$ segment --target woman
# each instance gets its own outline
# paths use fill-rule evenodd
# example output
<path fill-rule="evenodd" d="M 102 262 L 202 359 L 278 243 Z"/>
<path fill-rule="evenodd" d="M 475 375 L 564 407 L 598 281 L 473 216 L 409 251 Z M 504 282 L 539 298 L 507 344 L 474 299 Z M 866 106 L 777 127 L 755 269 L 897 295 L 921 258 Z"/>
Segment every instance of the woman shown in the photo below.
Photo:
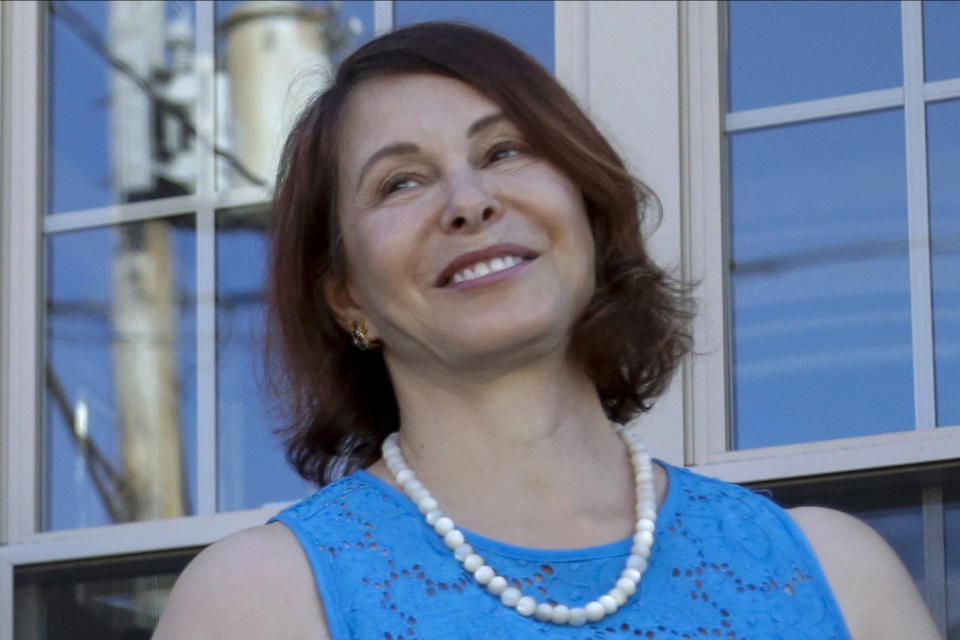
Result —
<path fill-rule="evenodd" d="M 199 638 L 597 638 L 936 638 L 935 629 L 902 565 L 876 534 L 853 518 L 819 508 L 785 512 L 746 490 L 653 462 L 624 423 L 651 405 L 688 347 L 683 291 L 644 253 L 638 216 L 655 203 L 649 191 L 631 178 L 609 144 L 546 71 L 506 41 L 471 27 L 436 23 L 410 27 L 369 42 L 343 63 L 332 86 L 310 105 L 288 139 L 275 198 L 270 311 L 293 416 L 287 453 L 302 475 L 326 486 L 314 496 L 284 511 L 270 524 L 229 537 L 201 553 L 176 584 L 155 638 Z"/>

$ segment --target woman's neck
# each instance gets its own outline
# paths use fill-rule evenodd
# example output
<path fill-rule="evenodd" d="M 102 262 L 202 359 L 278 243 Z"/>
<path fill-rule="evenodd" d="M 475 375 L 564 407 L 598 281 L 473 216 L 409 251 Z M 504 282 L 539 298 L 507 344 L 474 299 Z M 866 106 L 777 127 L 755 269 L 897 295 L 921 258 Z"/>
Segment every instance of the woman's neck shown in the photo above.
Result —
<path fill-rule="evenodd" d="M 632 531 L 633 477 L 626 451 L 605 416 L 594 385 L 582 371 L 566 363 L 551 362 L 518 369 L 496 376 L 463 378 L 452 375 L 428 381 L 411 372 L 391 370 L 401 416 L 400 444 L 407 462 L 449 515 L 461 526 L 504 541 L 527 546 L 585 546 L 619 539 Z M 394 485 L 389 472 L 380 461 L 369 470 Z"/>

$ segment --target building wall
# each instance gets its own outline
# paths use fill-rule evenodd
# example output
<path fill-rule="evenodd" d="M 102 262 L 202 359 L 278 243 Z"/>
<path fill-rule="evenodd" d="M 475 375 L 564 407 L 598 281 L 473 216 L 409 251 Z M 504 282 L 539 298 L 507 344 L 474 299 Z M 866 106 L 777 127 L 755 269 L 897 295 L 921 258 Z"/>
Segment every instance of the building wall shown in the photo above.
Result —
<path fill-rule="evenodd" d="M 950 122 L 960 94 L 960 77 L 947 42 L 944 71 L 931 78 L 937 31 L 923 16 L 956 19 L 946 3 L 862 4 L 863 16 L 826 19 L 844 3 L 821 6 L 821 19 L 796 20 L 793 31 L 837 25 L 853 44 L 838 58 L 835 33 L 808 51 L 790 48 L 789 30 L 771 45 L 760 37 L 777 29 L 778 15 L 747 14 L 741 3 L 571 2 L 554 3 L 362 3 L 349 7 L 362 22 L 356 42 L 403 22 L 464 15 L 511 38 L 551 68 L 614 142 L 632 169 L 659 195 L 664 215 L 648 240 L 657 259 L 697 285 L 696 353 L 685 361 L 671 388 L 638 423 L 656 456 L 715 476 L 768 489 L 786 505 L 818 502 L 855 512 L 876 527 L 904 558 L 942 629 L 959 638 L 960 524 L 956 459 L 960 457 L 960 428 L 951 399 L 960 385 L 957 375 L 957 196 L 941 180 L 960 166 Z M 178 78 L 175 61 L 133 36 L 144 77 L 158 64 L 170 74 L 156 89 L 187 110 L 156 115 L 168 137 L 151 139 L 145 162 L 155 162 L 146 187 L 117 179 L 119 157 L 128 176 L 138 175 L 134 150 L 105 152 L 103 141 L 130 140 L 144 150 L 143 135 L 116 134 L 117 118 L 80 103 L 69 57 L 92 56 L 90 43 L 76 38 L 78 19 L 120 39 L 123 21 L 105 6 L 76 15 L 67 7 L 20 1 L 2 4 L 2 198 L 0 305 L 0 638 L 58 637 L 43 608 L 56 601 L 81 616 L 80 592 L 123 599 L 125 605 L 92 621 L 106 638 L 119 629 L 149 629 L 176 574 L 197 549 L 241 528 L 256 525 L 310 489 L 285 469 L 269 433 L 269 414 L 262 404 L 245 404 L 255 393 L 258 295 L 267 222 L 265 188 L 245 175 L 239 117 L 225 109 L 231 98 L 225 37 L 214 36 L 233 6 L 189 2 L 186 70 Z M 136 453 L 125 438 L 116 380 L 124 358 L 155 363 L 149 369 L 175 391 L 151 433 L 179 438 L 178 460 L 164 462 L 144 482 L 151 489 L 164 477 L 183 489 L 180 502 L 150 511 L 123 492 L 145 465 L 124 466 Z M 175 285 L 165 305 L 122 316 L 116 263 Z M 99 56 L 99 77 L 109 97 L 128 96 L 130 114 L 155 105 Z M 864 61 L 855 25 L 866 20 L 869 36 L 882 32 L 895 44 Z M 740 103 L 740 75 L 763 78 L 763 45 L 771 58 L 793 52 Z M 891 56 L 900 71 L 872 86 L 867 71 Z M 98 161 L 107 180 L 70 183 L 69 171 L 89 177 Z M 142 346 L 124 354 L 115 346 L 132 334 Z M 876 204 L 888 186 L 902 202 Z M 179 16 L 171 4 L 160 19 L 171 25 Z M 880 281 L 900 283 L 891 294 L 872 285 Z M 186 121 L 197 135 L 177 138 Z"/>

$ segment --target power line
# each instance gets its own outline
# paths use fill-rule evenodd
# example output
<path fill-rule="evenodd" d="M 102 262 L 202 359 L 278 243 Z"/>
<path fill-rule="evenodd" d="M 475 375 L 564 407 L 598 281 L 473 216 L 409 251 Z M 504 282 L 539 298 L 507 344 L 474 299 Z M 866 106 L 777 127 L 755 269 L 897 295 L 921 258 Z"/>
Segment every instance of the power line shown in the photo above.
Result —
<path fill-rule="evenodd" d="M 143 77 L 127 62 L 113 52 L 94 27 L 79 13 L 72 8 L 66 1 L 46 3 L 50 12 L 58 18 L 94 51 L 99 55 L 113 68 L 126 76 L 158 107 L 164 107 L 171 116 L 179 120 L 185 131 L 206 146 L 212 149 L 214 154 L 224 159 L 237 173 L 250 182 L 258 186 L 267 187 L 267 182 L 249 169 L 231 152 L 203 138 L 185 112 L 179 109 L 180 105 L 174 103 L 157 93 L 149 79 Z"/>

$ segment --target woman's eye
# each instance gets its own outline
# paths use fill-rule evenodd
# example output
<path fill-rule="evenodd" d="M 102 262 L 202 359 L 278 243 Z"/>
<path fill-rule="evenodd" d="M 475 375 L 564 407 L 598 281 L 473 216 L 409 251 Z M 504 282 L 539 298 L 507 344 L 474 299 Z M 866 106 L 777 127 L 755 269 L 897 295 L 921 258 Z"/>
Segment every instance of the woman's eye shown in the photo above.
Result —
<path fill-rule="evenodd" d="M 418 185 L 419 183 L 413 178 L 409 176 L 399 176 L 386 181 L 381 189 L 381 195 L 385 197 L 393 193 L 407 189 Z"/>
<path fill-rule="evenodd" d="M 496 145 L 488 152 L 488 161 L 492 163 L 518 155 L 521 150 L 521 145 L 512 142 L 510 143 L 504 143 Z"/>

